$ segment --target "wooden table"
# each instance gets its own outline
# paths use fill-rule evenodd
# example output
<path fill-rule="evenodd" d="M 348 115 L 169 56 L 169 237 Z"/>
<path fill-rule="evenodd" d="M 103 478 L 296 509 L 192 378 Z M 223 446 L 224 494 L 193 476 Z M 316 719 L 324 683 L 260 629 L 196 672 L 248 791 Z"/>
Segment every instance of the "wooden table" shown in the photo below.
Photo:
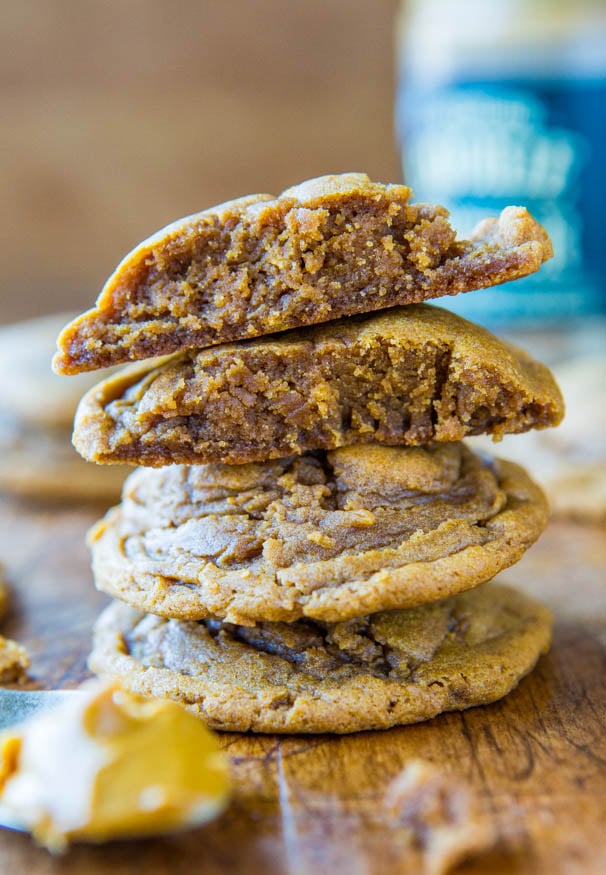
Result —
<path fill-rule="evenodd" d="M 551 652 L 508 698 L 494 705 L 441 716 L 429 723 L 382 732 L 367 732 L 343 737 L 222 735 L 223 743 L 232 758 L 237 788 L 234 803 L 219 821 L 202 829 L 169 839 L 75 848 L 59 859 L 33 846 L 28 836 L 7 832 L 0 834 L 0 874 L 45 875 L 52 873 L 95 875 L 208 873 L 314 875 L 402 875 L 419 871 L 419 860 L 408 851 L 402 833 L 386 821 L 381 804 L 386 785 L 409 758 L 421 756 L 468 780 L 478 793 L 500 837 L 494 851 L 456 870 L 465 873 L 547 873 L 606 873 L 606 552 L 604 530 L 559 522 L 553 524 L 521 563 L 502 577 L 541 597 L 556 613 L 555 641 Z M 2 631 L 26 644 L 30 651 L 32 687 L 73 687 L 87 676 L 85 663 L 92 621 L 107 600 L 93 589 L 83 537 L 98 513 L 92 509 L 38 508 L 0 500 L 0 555 L 15 591 L 14 604 Z"/>

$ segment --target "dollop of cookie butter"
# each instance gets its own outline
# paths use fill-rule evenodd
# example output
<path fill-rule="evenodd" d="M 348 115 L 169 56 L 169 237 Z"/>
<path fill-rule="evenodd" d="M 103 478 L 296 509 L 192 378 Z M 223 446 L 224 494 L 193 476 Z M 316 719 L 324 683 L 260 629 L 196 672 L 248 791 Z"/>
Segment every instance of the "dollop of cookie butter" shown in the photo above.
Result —
<path fill-rule="evenodd" d="M 62 852 L 71 841 L 104 842 L 113 839 L 161 834 L 199 825 L 219 815 L 229 799 L 230 784 L 227 759 L 220 750 L 215 736 L 200 719 L 176 703 L 161 699 L 144 700 L 113 685 L 95 685 L 73 701 L 40 714 L 1 737 L 0 806 L 20 825 L 33 833 L 34 839 L 54 852 Z"/>

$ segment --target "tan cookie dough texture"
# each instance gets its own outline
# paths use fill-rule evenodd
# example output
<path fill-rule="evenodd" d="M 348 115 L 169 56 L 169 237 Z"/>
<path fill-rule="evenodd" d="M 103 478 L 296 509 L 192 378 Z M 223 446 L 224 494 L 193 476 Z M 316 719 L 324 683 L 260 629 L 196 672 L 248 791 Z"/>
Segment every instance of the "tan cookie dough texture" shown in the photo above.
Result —
<path fill-rule="evenodd" d="M 375 441 L 387 445 L 418 445 L 436 441 L 455 441 L 472 434 L 489 433 L 496 436 L 559 424 L 563 411 L 562 397 L 548 369 L 525 353 L 502 342 L 483 329 L 447 311 L 426 305 L 412 305 L 364 317 L 356 317 L 257 340 L 178 354 L 155 368 L 145 363 L 131 366 L 89 391 L 80 404 L 75 422 L 74 445 L 85 458 L 98 462 L 125 462 L 149 466 L 211 462 L 242 463 L 277 458 L 314 449 L 328 449 Z"/>
<path fill-rule="evenodd" d="M 369 445 L 244 466 L 214 465 L 137 470 L 127 481 L 122 503 L 94 527 L 89 536 L 97 587 L 143 611 L 191 620 L 215 615 L 243 625 L 261 621 L 293 621 L 304 616 L 331 621 L 438 600 L 486 581 L 518 560 L 543 530 L 547 517 L 546 499 L 521 468 L 504 462 L 488 465 L 458 442 L 422 448 L 391 448 Z"/>
<path fill-rule="evenodd" d="M 489 584 L 438 603 L 402 611 L 392 611 L 333 625 L 306 620 L 291 624 L 264 624 L 252 628 L 232 626 L 213 619 L 203 622 L 181 622 L 143 614 L 116 602 L 98 620 L 90 666 L 96 673 L 117 679 L 134 692 L 177 699 L 199 714 L 214 728 L 233 731 L 280 732 L 346 732 L 383 728 L 430 719 L 440 713 L 492 702 L 507 694 L 549 648 L 552 616 L 544 606 L 508 587 Z"/>
<path fill-rule="evenodd" d="M 409 203 L 411 192 L 406 186 L 372 183 L 365 174 L 351 173 L 309 180 L 279 195 L 252 195 L 214 207 L 178 221 L 144 241 L 123 260 L 104 287 L 94 308 L 70 323 L 60 336 L 54 366 L 58 372 L 73 373 L 196 347 L 249 338 L 365 312 L 494 285 L 532 273 L 553 253 L 546 231 L 521 207 L 507 207 L 498 218 L 482 221 L 469 241 L 458 241 L 442 206 Z"/>

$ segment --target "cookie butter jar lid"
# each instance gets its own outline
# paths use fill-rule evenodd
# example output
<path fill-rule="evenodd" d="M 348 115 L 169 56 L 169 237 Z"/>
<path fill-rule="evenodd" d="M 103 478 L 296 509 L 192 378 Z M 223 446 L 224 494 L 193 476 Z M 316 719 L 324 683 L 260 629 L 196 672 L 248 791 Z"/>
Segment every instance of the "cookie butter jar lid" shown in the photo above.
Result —
<path fill-rule="evenodd" d="M 606 273 L 601 269 L 603 245 L 600 214 L 606 195 L 606 166 L 602 158 L 606 135 L 606 3 L 595 0 L 580 2 L 541 0 L 410 0 L 402 4 L 398 25 L 399 79 L 397 98 L 397 124 L 405 178 L 418 200 L 443 202 L 451 211 L 453 223 L 465 237 L 478 220 L 510 204 L 524 204 L 549 231 L 556 255 L 537 275 L 496 289 L 444 300 L 445 305 L 484 324 L 544 325 L 606 312 Z"/>

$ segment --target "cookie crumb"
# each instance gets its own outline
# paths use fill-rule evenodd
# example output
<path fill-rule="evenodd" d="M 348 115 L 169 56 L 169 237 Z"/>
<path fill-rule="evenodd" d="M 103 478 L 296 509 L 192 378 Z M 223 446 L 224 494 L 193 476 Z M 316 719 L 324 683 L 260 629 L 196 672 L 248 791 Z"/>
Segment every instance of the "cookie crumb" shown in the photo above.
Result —
<path fill-rule="evenodd" d="M 444 875 L 464 860 L 488 850 L 494 846 L 496 838 L 494 830 L 473 792 L 463 781 L 431 763 L 420 759 L 411 759 L 389 785 L 385 795 L 385 806 L 397 825 L 410 833 L 411 843 L 421 851 L 426 875 Z"/>
<path fill-rule="evenodd" d="M 25 680 L 26 671 L 30 664 L 30 661 L 26 649 L 17 642 L 0 635 L 0 683 L 4 683 L 21 682 Z"/>
<path fill-rule="evenodd" d="M 22 682 L 25 678 L 26 671 L 30 663 L 26 649 L 17 642 L 0 635 L 0 683 Z M 3 569 L 0 565 L 0 619 L 4 616 L 7 610 L 9 601 L 9 589 L 5 582 Z"/>
<path fill-rule="evenodd" d="M 374 183 L 365 174 L 351 173 L 311 179 L 278 195 L 256 194 L 233 200 L 176 221 L 139 244 L 120 264 L 106 283 L 94 308 L 70 322 L 60 335 L 54 365 L 56 373 L 78 373 L 113 364 L 246 339 L 339 318 L 496 285 L 534 272 L 554 254 L 547 232 L 521 207 L 506 207 L 497 218 L 484 220 L 467 241 L 458 239 L 442 206 L 410 202 L 411 190 L 405 186 Z"/>

